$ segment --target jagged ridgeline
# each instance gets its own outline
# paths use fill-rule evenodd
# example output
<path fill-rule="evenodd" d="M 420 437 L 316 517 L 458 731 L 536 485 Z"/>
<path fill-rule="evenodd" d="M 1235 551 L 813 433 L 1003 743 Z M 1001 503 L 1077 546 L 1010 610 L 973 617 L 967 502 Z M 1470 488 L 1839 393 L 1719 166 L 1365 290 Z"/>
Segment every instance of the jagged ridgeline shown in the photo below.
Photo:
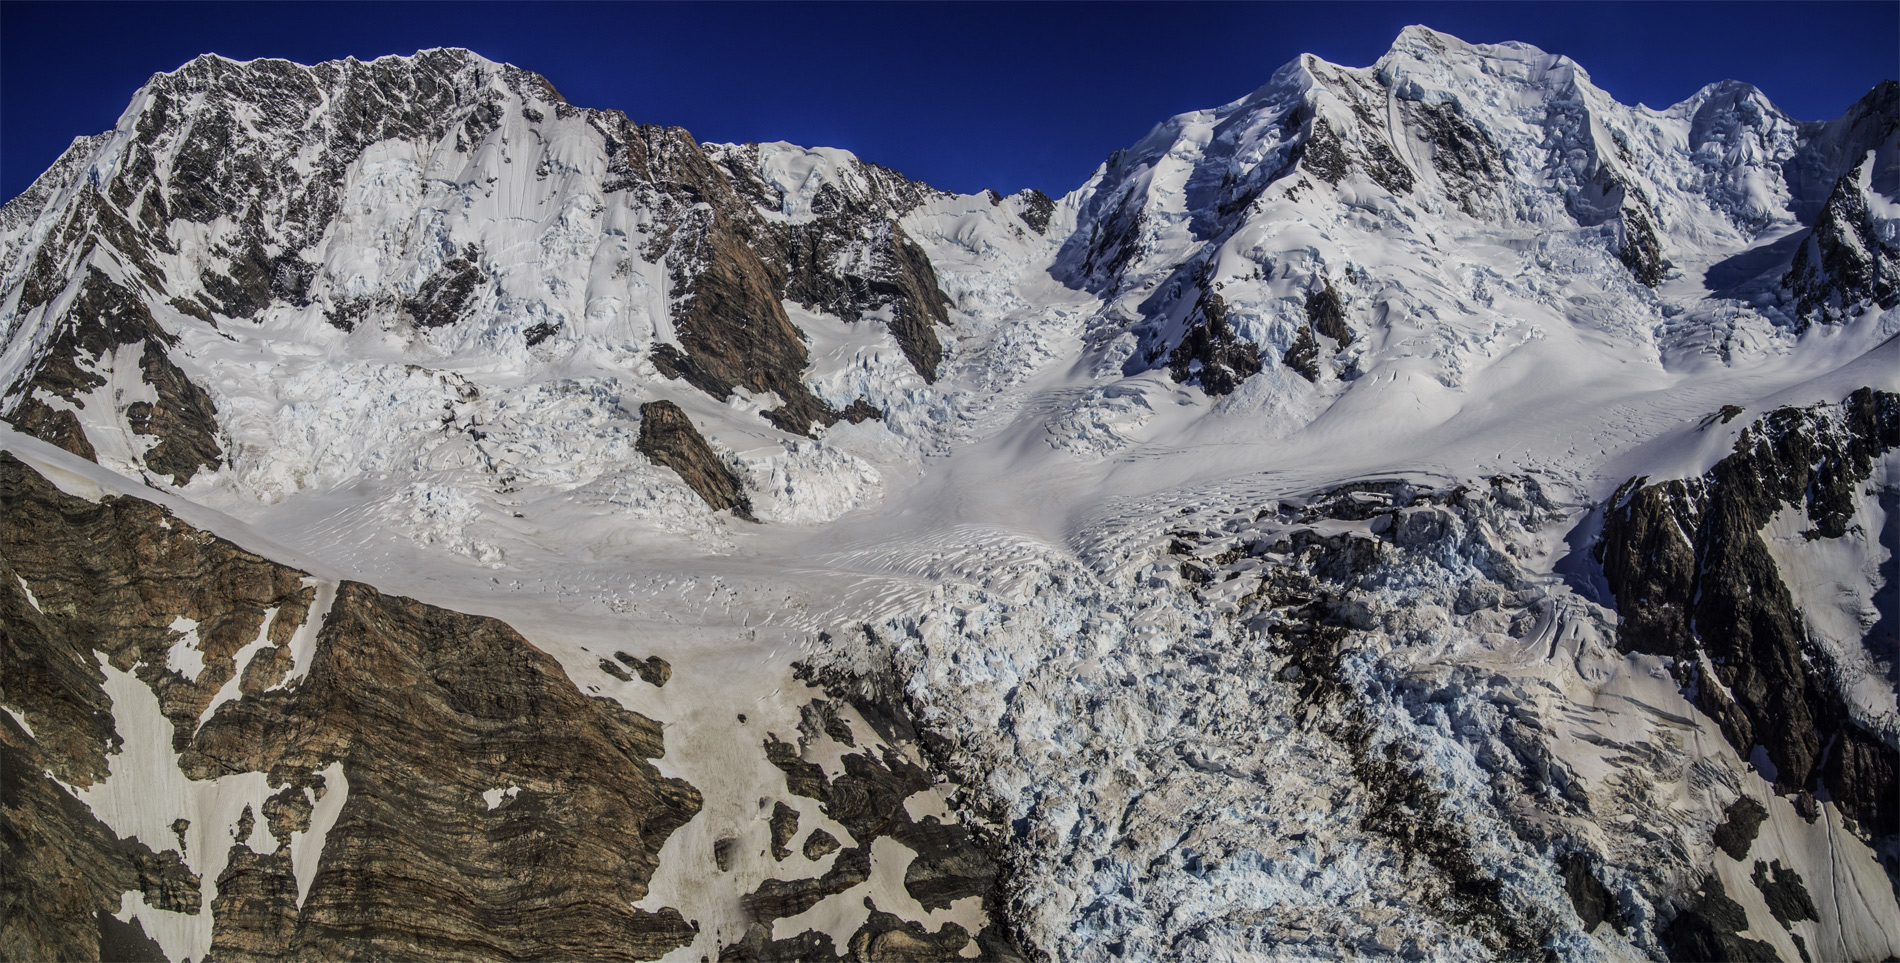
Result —
<path fill-rule="evenodd" d="M 1588 278 L 1594 294 L 1566 296 L 1617 325 L 1655 309 L 1648 291 L 1693 263 L 1710 292 L 1752 300 L 1766 321 L 1790 331 L 1900 304 L 1900 265 L 1880 198 L 1889 190 L 1900 87 L 1885 83 L 1828 124 L 1793 122 L 1747 84 L 1718 83 L 1662 113 L 1610 101 L 1575 64 L 1516 44 L 1481 49 L 1499 97 L 1482 103 L 1458 93 L 1476 48 L 1417 29 L 1372 68 L 1353 70 L 1302 57 L 1247 99 L 1166 121 L 1058 206 L 1039 192 L 957 198 L 840 151 L 773 145 L 700 145 L 687 133 L 567 104 L 543 77 L 455 50 L 311 66 L 205 57 L 150 81 L 112 132 L 80 140 L 0 217 L 7 336 L 0 418 L 82 456 L 180 486 L 215 472 L 272 492 L 304 486 L 339 459 L 326 481 L 369 466 L 338 451 L 303 451 L 305 464 L 275 472 L 260 463 L 329 441 L 287 430 L 239 370 L 245 345 L 291 341 L 362 356 L 393 346 L 424 380 L 481 354 L 545 386 L 602 390 L 619 426 L 633 432 L 639 404 L 686 388 L 749 412 L 747 432 L 769 424 L 784 443 L 913 407 L 946 366 L 945 336 L 980 335 L 1025 267 L 1054 253 L 1049 276 L 1111 303 L 1126 335 L 1109 346 L 1127 376 L 1159 369 L 1214 396 L 1249 389 L 1283 401 L 1358 378 L 1386 339 L 1356 332 L 1442 322 L 1437 304 L 1496 309 L 1499 294 L 1549 301 L 1556 293 L 1512 288 L 1471 245 L 1478 225 L 1542 238 L 1539 265 Z M 1394 246 L 1463 254 L 1477 266 L 1464 278 L 1434 257 L 1411 279 L 1373 267 Z M 1274 251 L 1253 241 L 1265 225 L 1319 215 L 1329 242 Z M 370 412 L 375 441 L 413 449 L 411 412 Z M 397 392 L 416 407 L 434 393 L 460 429 L 448 384 Z M 873 363 L 832 350 L 840 339 L 892 348 Z M 298 400 L 275 383 L 263 389 L 278 407 Z M 1701 251 L 1744 249 L 1711 264 Z"/>
<path fill-rule="evenodd" d="M 477 349 L 530 360 L 604 341 L 639 354 L 638 366 L 727 401 L 738 391 L 766 397 L 763 419 L 795 436 L 879 414 L 863 397 L 820 399 L 806 382 L 810 338 L 787 315 L 788 304 L 883 328 L 923 383 L 937 380 L 949 307 L 930 260 L 898 220 L 938 191 L 837 151 L 810 155 L 783 145 L 701 146 L 685 130 L 634 124 L 621 113 L 572 107 L 540 76 L 451 49 L 406 57 L 305 66 L 273 60 L 238 63 L 210 55 L 151 80 L 114 132 L 76 141 L 50 172 L 4 209 L 8 356 L 5 415 L 14 426 L 92 459 L 121 460 L 179 485 L 225 466 L 228 418 L 169 353 L 197 354 L 181 326 L 204 338 L 259 325 L 292 325 L 306 338 L 338 340 L 308 327 L 430 340 L 445 351 Z M 1048 225 L 1049 199 L 1030 191 L 1007 205 L 1017 225 Z M 793 166 L 823 160 L 828 176 L 795 183 L 783 174 L 789 149 Z M 114 394 L 156 394 L 131 406 L 94 399 L 110 383 Z"/>
<path fill-rule="evenodd" d="M 1364 69 L 1301 56 L 1242 99 L 1167 119 L 1064 196 L 946 193 L 838 149 L 718 143 L 567 102 L 539 75 L 459 50 L 312 65 L 203 57 L 148 81 L 111 131 L 78 140 L 0 219 L 0 927 L 0 959 L 971 959 L 1878 960 L 1900 955 L 1900 576 L 1900 84 L 1881 83 L 1831 121 L 1796 121 L 1747 84 L 1722 81 L 1662 110 L 1616 103 L 1578 64 L 1522 44 L 1474 45 L 1416 26 Z"/>

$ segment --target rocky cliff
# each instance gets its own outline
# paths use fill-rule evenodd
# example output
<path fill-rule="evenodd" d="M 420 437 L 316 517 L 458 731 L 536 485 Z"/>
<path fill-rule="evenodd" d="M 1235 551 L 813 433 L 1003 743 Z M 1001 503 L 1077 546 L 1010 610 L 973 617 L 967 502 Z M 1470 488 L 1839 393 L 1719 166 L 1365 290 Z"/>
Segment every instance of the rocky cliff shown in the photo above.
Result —
<path fill-rule="evenodd" d="M 324 584 L 183 523 L 150 503 L 112 495 L 93 502 L 66 494 L 10 455 L 0 455 L 5 651 L 6 847 L 10 881 L 0 940 L 9 958 L 333 959 L 369 956 L 648 959 L 691 940 L 692 928 L 676 909 L 637 910 L 666 838 L 700 809 L 700 795 L 684 781 L 661 777 L 650 761 L 665 753 L 656 723 L 578 690 L 559 665 L 502 623 L 383 594 L 359 583 Z"/>

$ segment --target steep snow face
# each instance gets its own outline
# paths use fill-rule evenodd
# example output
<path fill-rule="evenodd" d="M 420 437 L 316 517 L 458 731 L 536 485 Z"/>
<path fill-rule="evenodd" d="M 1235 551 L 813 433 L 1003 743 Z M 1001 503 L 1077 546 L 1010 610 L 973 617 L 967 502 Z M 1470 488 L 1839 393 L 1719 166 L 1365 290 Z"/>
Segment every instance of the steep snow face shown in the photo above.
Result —
<path fill-rule="evenodd" d="M 1895 642 L 1900 626 L 1881 624 L 1893 617 L 1894 595 L 1900 588 L 1894 581 L 1896 520 L 1890 515 L 1895 492 L 1900 490 L 1900 457 L 1890 455 L 1881 461 L 1868 485 L 1857 492 L 1845 534 L 1836 539 L 1816 538 L 1802 511 L 1792 507 L 1777 513 L 1762 535 L 1805 623 L 1807 637 L 1823 654 L 1856 721 L 1892 743 L 1900 743 L 1900 696 L 1892 682 L 1900 673 Z"/>
<path fill-rule="evenodd" d="M 1796 124 L 1745 83 L 1717 83 L 1665 111 L 1617 104 L 1573 62 L 1520 44 L 1472 45 L 1423 28 L 1408 28 L 1378 64 L 1357 70 L 1302 57 L 1245 99 L 1171 119 L 1103 166 L 1077 197 L 1081 217 L 1057 267 L 1058 276 L 1109 300 L 1090 327 L 1128 375 L 1160 368 L 1240 407 L 1271 413 L 1277 430 L 1300 427 L 1330 405 L 1393 409 L 1388 381 L 1428 379 L 1427 417 L 1440 420 L 1473 402 L 1489 372 L 1556 342 L 1593 380 L 1620 377 L 1637 358 L 1662 367 L 1656 378 L 1708 363 L 1744 367 L 1787 353 L 1812 311 L 1810 300 L 1779 283 L 1812 213 L 1813 184 L 1851 181 L 1860 158 L 1821 145 L 1822 125 Z M 1831 317 L 1844 321 L 1869 307 L 1859 351 L 1898 331 L 1886 294 L 1882 189 L 1865 176 L 1847 189 L 1836 270 L 1816 286 L 1839 290 L 1838 276 L 1865 277 Z M 1883 122 L 1830 125 L 1831 137 L 1872 149 L 1894 136 Z"/>
<path fill-rule="evenodd" d="M 494 565 L 501 551 L 473 530 L 523 516 L 549 494 L 597 504 L 649 531 L 721 545 L 720 523 L 678 482 L 631 451 L 642 402 L 678 395 L 778 523 L 816 524 L 879 497 L 882 464 L 906 465 L 939 442 L 947 401 L 926 390 L 948 350 L 953 365 L 968 311 L 991 317 L 1011 304 L 1011 278 L 1046 260 L 1048 215 L 1025 199 L 953 198 L 836 150 L 805 151 L 785 145 L 697 147 L 683 131 L 636 127 L 618 115 L 569 107 L 542 78 L 459 51 L 429 51 L 414 57 L 306 66 L 205 57 L 148 83 L 113 132 L 80 143 L 7 211 L 4 236 L 9 406 L 14 421 L 136 475 L 155 442 L 124 416 L 140 390 L 140 346 L 157 343 L 184 383 L 203 387 L 215 416 L 194 426 L 208 456 L 173 479 L 235 511 L 377 478 L 402 495 L 364 503 L 425 541 Z M 748 358 L 724 375 L 701 356 L 763 314 L 784 318 L 778 355 Z M 87 295 L 150 318 L 143 329 L 69 344 Z M 930 265 L 973 262 L 945 296 Z M 910 213 L 925 220 L 924 252 L 897 221 Z M 98 388 L 47 379 L 68 363 Z M 841 411 L 866 427 L 823 438 Z M 726 237 L 761 258 L 732 268 Z"/>

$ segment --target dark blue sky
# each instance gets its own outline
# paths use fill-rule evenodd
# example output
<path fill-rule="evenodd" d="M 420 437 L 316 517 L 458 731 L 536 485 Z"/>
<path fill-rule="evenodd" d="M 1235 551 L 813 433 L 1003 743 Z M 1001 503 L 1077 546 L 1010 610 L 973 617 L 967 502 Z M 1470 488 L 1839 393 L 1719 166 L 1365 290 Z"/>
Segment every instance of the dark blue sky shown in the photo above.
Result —
<path fill-rule="evenodd" d="M 841 147 L 947 190 L 1039 188 L 1055 196 L 1077 186 L 1102 159 L 1171 114 L 1241 97 L 1302 51 L 1356 67 L 1374 62 L 1404 24 L 1420 22 L 1478 43 L 1518 39 L 1573 57 L 1617 99 L 1664 107 L 1721 78 L 1753 82 L 1796 118 L 1835 117 L 1877 81 L 1900 74 L 1900 3 L 1346 3 L 740 4 L 50 3 L 0 2 L 0 197 L 16 196 L 75 136 L 109 129 L 143 80 L 208 50 L 236 58 L 281 57 L 306 62 L 456 45 L 542 73 L 576 105 L 621 109 L 637 121 L 685 126 L 702 141 L 773 140 Z"/>

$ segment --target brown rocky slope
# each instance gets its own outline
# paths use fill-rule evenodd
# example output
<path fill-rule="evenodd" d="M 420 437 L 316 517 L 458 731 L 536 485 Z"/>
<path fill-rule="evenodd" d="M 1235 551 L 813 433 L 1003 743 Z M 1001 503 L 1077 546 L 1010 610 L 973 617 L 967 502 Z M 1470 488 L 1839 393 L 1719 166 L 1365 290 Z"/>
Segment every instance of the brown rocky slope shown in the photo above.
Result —
<path fill-rule="evenodd" d="M 698 791 L 681 780 L 662 778 L 649 761 L 664 752 L 658 724 L 577 689 L 557 663 L 500 621 L 457 613 L 343 581 L 324 612 L 322 587 L 306 576 L 183 523 L 153 503 L 111 495 L 94 502 L 66 494 L 11 455 L 0 458 L 0 700 L 9 710 L 0 730 L 6 777 L 0 792 L 0 841 L 9 871 L 0 896 L 0 958 L 153 958 L 158 949 L 135 916 L 129 926 L 116 919 L 128 891 L 156 910 L 213 915 L 208 959 L 650 959 L 691 940 L 695 929 L 675 909 L 638 910 L 665 839 L 699 810 Z M 175 765 L 192 783 L 262 772 L 269 788 L 231 827 L 212 826 L 214 846 L 235 835 L 216 878 L 201 876 L 207 857 L 176 841 L 123 838 L 76 797 L 109 781 L 146 777 L 127 765 L 131 718 L 107 696 L 108 668 L 143 682 L 174 731 Z M 292 849 L 298 834 L 312 832 L 312 804 L 339 790 L 347 794 L 317 846 Z M 198 720 L 234 676 L 238 695 Z M 319 618 L 313 646 L 299 653 L 299 629 Z M 252 827 L 262 821 L 273 843 L 258 848 Z M 314 869 L 293 864 L 300 853 L 319 853 Z M 165 812 L 165 819 L 207 819 L 201 812 Z M 200 666 L 179 656 L 195 640 Z M 337 766 L 346 786 L 325 784 Z"/>

